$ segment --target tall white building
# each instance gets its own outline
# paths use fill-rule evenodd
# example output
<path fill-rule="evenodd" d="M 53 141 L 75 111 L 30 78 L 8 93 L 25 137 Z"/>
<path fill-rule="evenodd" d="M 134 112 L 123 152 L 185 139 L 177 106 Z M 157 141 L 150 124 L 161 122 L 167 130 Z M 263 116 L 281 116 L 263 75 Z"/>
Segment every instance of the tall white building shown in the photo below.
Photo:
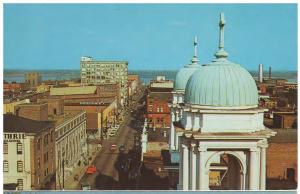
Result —
<path fill-rule="evenodd" d="M 85 85 L 94 84 L 92 85 L 97 85 L 107 83 L 119 83 L 120 91 L 121 104 L 124 105 L 126 102 L 128 98 L 128 62 L 126 61 L 97 61 L 92 59 L 94 58 L 90 57 L 82 57 L 81 60 L 80 64 L 81 70 L 81 84 Z"/>
<path fill-rule="evenodd" d="M 224 31 L 225 21 L 223 13 L 221 13 L 219 26 L 220 26 L 219 50 L 215 53 L 216 59 L 207 65 L 203 65 L 189 77 L 184 93 L 183 90 L 175 101 L 181 103 L 182 115 L 178 122 L 174 122 L 174 127 L 179 139 L 180 162 L 179 167 L 179 183 L 178 188 L 185 190 L 210 190 L 214 189 L 231 190 L 264 190 L 266 186 L 266 149 L 268 146 L 268 138 L 277 134 L 263 125 L 263 114 L 265 110 L 258 108 L 258 93 L 255 82 L 250 73 L 238 64 L 232 62 L 227 59 L 228 55 L 224 48 Z M 186 80 L 186 75 L 182 77 Z"/>

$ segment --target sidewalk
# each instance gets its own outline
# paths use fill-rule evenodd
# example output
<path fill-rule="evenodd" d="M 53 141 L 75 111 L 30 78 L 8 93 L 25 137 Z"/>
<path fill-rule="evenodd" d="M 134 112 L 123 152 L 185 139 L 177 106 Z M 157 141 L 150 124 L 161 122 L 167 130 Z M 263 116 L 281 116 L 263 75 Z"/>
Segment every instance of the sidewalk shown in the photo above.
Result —
<path fill-rule="evenodd" d="M 65 185 L 64 183 L 65 189 L 66 190 L 81 190 L 80 180 L 81 180 L 85 173 L 89 165 L 90 166 L 92 164 L 95 159 L 95 158 L 97 155 L 101 150 L 101 149 L 98 151 L 90 154 L 92 155 L 88 157 L 93 157 L 91 158 L 93 159 L 89 160 L 89 164 L 85 166 L 82 163 L 82 166 L 77 168 L 73 171 L 72 175 L 71 175 L 65 179 Z M 76 180 L 73 178 L 77 175 L 78 176 Z"/>

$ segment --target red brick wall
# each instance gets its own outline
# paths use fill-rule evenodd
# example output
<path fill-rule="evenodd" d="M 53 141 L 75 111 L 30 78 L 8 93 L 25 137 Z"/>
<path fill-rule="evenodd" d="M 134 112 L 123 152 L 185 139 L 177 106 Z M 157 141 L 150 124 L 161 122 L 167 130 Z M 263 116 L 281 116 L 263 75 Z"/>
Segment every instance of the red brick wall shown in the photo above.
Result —
<path fill-rule="evenodd" d="M 98 129 L 102 126 L 98 126 L 98 113 L 86 113 L 87 121 L 86 128 L 89 129 Z"/>
<path fill-rule="evenodd" d="M 161 99 L 159 102 L 157 99 L 150 99 L 149 95 L 147 98 L 147 117 L 150 128 L 151 126 L 152 128 L 155 123 L 155 127 L 159 128 L 160 127 L 170 127 L 170 110 L 168 106 L 169 98 L 169 97 L 165 99 Z"/>
<path fill-rule="evenodd" d="M 47 179 L 47 177 L 56 172 L 55 147 L 55 131 L 54 127 L 44 131 L 38 134 L 34 139 L 35 154 L 34 158 L 35 174 L 35 179 L 34 181 L 35 185 L 35 189 L 38 189 L 45 188 L 45 185 L 41 183 L 46 181 L 43 180 Z M 39 178 L 40 179 L 40 184 L 37 184 L 37 179 Z M 40 142 L 40 149 L 38 149 L 38 142 Z M 49 174 L 45 175 L 45 171 L 47 171 L 48 169 L 48 173 Z M 46 153 L 48 155 L 48 159 L 44 158 L 47 157 Z M 38 164 L 38 160 L 40 164 L 39 166 Z"/>
<path fill-rule="evenodd" d="M 286 179 L 287 175 L 286 170 L 287 172 L 287 168 L 291 168 L 295 169 L 295 178 L 297 181 L 297 143 L 270 143 L 268 148 L 267 151 L 267 178 L 281 178 Z"/>
<path fill-rule="evenodd" d="M 15 111 L 14 111 L 16 115 L 22 117 L 34 120 L 41 121 L 47 121 L 48 119 L 48 107 L 47 103 L 43 103 L 45 104 L 33 104 L 19 105 L 15 107 Z"/>

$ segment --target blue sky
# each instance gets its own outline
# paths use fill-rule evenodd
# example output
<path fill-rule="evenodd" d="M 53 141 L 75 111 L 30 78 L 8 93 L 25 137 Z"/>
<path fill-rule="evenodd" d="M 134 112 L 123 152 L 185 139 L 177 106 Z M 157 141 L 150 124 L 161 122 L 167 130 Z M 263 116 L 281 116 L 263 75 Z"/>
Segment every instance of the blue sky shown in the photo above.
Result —
<path fill-rule="evenodd" d="M 265 65 L 265 71 L 271 64 L 273 70 L 297 70 L 297 4 L 291 4 L 4 4 L 4 69 L 80 69 L 80 56 L 91 56 L 99 60 L 129 60 L 129 70 L 155 69 L 166 69 L 177 70 L 189 62 L 193 55 L 193 43 L 194 35 L 198 36 L 198 52 L 200 63 L 207 63 L 214 59 L 214 54 L 217 50 L 219 35 L 219 12 L 224 11 L 226 23 L 225 30 L 225 49 L 229 54 L 229 60 L 240 64 L 249 70 L 257 70 L 259 62 Z"/>

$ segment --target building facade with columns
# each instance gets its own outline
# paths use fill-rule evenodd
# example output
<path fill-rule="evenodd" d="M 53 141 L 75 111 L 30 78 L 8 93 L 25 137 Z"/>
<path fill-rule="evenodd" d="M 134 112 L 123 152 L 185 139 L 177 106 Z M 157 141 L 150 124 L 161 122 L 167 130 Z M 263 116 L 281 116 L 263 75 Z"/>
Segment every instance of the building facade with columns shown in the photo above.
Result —
<path fill-rule="evenodd" d="M 179 142 L 178 147 L 180 155 L 179 170 L 179 180 L 178 189 L 185 190 L 212 190 L 216 189 L 227 190 L 264 190 L 266 186 L 266 150 L 268 146 L 268 139 L 277 133 L 265 127 L 263 123 L 263 115 L 266 110 L 258 108 L 258 92 L 255 82 L 250 73 L 238 64 L 232 62 L 227 59 L 228 55 L 224 48 L 224 31 L 225 21 L 223 13 L 221 13 L 219 26 L 220 26 L 219 50 L 215 54 L 216 58 L 210 63 L 202 66 L 190 76 L 186 85 L 183 100 L 181 95 L 177 99 L 180 103 L 182 110 L 181 118 L 173 123 Z"/>

